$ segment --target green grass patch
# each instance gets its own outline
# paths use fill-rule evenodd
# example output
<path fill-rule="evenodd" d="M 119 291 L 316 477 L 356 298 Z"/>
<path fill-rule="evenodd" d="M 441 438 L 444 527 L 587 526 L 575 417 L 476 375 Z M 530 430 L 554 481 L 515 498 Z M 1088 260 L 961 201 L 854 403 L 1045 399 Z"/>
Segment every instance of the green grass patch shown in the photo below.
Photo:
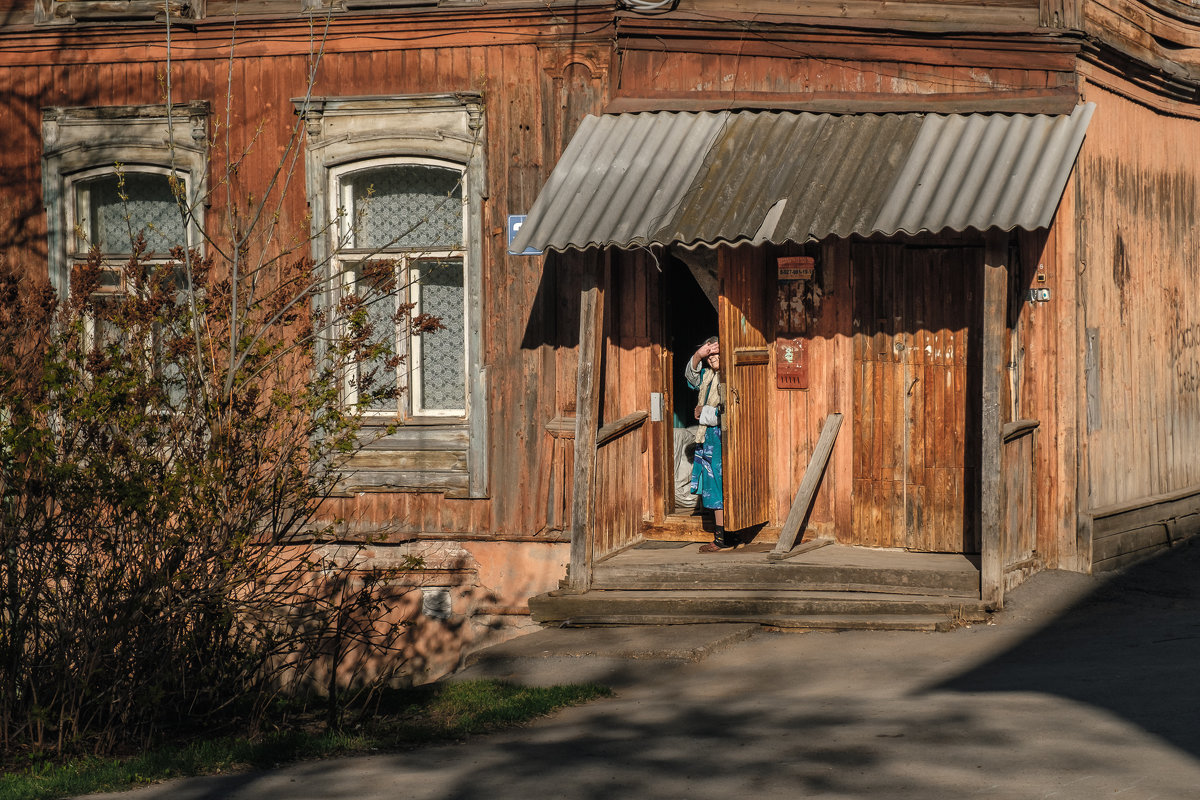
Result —
<path fill-rule="evenodd" d="M 404 749 L 517 726 L 565 707 L 612 695 L 609 689 L 594 685 L 571 685 L 542 688 L 524 687 L 491 680 L 440 684 L 386 692 L 368 709 L 349 709 L 348 722 L 342 731 L 326 731 L 321 724 L 323 709 L 315 702 L 311 707 L 293 703 L 279 709 L 279 717 L 271 722 L 276 730 L 251 738 L 234 736 L 167 742 L 153 750 L 124 758 L 92 758 L 38 763 L 22 767 L 9 763 L 7 774 L 0 775 L 0 800 L 45 800 L 99 792 L 120 791 L 166 779 L 276 767 L 290 762 Z"/>

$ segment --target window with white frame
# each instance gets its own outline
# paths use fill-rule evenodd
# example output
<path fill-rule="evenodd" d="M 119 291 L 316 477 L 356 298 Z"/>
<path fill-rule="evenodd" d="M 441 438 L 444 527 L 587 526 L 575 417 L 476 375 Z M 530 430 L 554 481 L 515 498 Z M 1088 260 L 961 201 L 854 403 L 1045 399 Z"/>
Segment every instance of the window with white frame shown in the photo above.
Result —
<path fill-rule="evenodd" d="M 344 476 L 344 487 L 435 491 L 456 497 L 486 497 L 488 489 L 487 365 L 484 360 L 483 299 L 483 206 L 486 190 L 484 103 L 479 93 L 461 93 L 352 97 L 306 97 L 293 100 L 306 134 L 306 189 L 312 213 L 312 256 L 329 270 L 328 292 L 317 302 L 318 309 L 363 302 L 353 323 L 388 341 L 398 358 L 375 358 L 378 348 L 368 348 L 368 357 L 345 372 L 344 395 L 349 403 L 361 406 L 369 423 L 369 449 L 351 459 Z M 380 394 L 395 394 L 395 400 L 372 402 Z M 396 393 L 371 391 L 394 386 Z"/>
<path fill-rule="evenodd" d="M 469 267 L 465 242 L 465 210 L 462 167 L 429 159 L 396 159 L 355 164 L 334 172 L 331 191 L 338 199 L 339 247 L 335 263 L 343 293 L 353 293 L 367 303 L 368 317 L 376 335 L 390 335 L 397 359 L 354 365 L 345 379 L 348 402 L 357 402 L 357 388 L 369 373 L 385 386 L 399 388 L 396 399 L 370 405 L 367 414 L 394 417 L 464 417 L 467 410 L 468 312 L 466 279 Z M 437 319 L 436 330 L 411 331 L 412 319 Z"/>
<path fill-rule="evenodd" d="M 170 260 L 175 247 L 203 248 L 198 232 L 202 229 L 207 163 L 207 103 L 200 101 L 171 105 L 91 107 L 51 107 L 43 110 L 43 193 L 47 217 L 49 277 L 61 297 L 68 294 L 72 269 L 88 259 L 93 249 L 100 254 L 100 275 L 93 299 L 96 303 L 115 303 L 131 292 L 126 267 L 138 241 L 144 242 L 139 268 L 147 271 Z M 115 339 L 115 329 L 100 322 L 105 315 L 96 315 L 89 322 L 89 336 L 95 345 L 110 343 L 144 350 L 148 362 L 157 364 L 160 350 L 157 331 L 151 341 L 131 342 Z M 173 405 L 184 388 L 176 382 L 169 390 Z"/>

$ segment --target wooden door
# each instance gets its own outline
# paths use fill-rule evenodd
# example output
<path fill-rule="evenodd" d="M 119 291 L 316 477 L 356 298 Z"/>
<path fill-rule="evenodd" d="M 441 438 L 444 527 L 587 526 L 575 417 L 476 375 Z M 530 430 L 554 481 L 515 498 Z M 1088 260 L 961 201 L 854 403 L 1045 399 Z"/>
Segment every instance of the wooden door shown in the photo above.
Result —
<path fill-rule="evenodd" d="M 769 363 L 767 304 L 767 271 L 763 251 L 743 245 L 735 249 L 723 248 L 718 256 L 721 291 L 719 306 L 719 334 L 724 375 L 727 387 L 726 408 L 723 421 L 724 520 L 726 529 L 733 531 L 768 522 L 770 509 L 768 413 Z"/>
<path fill-rule="evenodd" d="M 970 368 L 969 331 L 978 311 L 978 286 L 982 269 L 982 248 L 920 248 L 897 245 L 861 244 L 851 248 L 855 330 L 854 369 L 853 539 L 856 544 L 941 552 L 978 552 L 974 530 L 975 442 L 971 421 L 977 419 L 978 370 Z"/>

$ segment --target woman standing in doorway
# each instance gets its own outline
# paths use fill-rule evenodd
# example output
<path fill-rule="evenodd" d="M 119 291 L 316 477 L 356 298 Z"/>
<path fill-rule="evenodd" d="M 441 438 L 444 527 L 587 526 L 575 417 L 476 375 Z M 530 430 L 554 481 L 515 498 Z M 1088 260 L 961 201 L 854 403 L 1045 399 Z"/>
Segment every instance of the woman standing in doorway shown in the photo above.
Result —
<path fill-rule="evenodd" d="M 699 497 L 703 506 L 714 511 L 715 532 L 713 542 L 702 546 L 700 552 L 715 552 L 729 548 L 735 544 L 726 534 L 723 523 L 722 449 L 720 417 L 724 407 L 725 389 L 720 368 L 719 340 L 714 336 L 704 342 L 686 364 L 684 374 L 689 386 L 698 390 L 698 401 L 694 414 L 700 426 L 695 440 L 690 492 Z"/>

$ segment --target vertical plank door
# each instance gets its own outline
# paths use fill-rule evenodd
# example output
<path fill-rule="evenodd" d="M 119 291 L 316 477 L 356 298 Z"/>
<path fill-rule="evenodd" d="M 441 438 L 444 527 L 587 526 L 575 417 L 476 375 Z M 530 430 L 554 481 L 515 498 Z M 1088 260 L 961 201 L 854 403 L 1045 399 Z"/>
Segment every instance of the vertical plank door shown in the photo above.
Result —
<path fill-rule="evenodd" d="M 736 531 L 767 522 L 770 511 L 768 409 L 769 363 L 767 304 L 767 267 L 763 250 L 745 246 L 734 249 L 724 248 L 719 252 L 719 274 L 722 286 L 718 312 L 722 370 L 726 384 L 726 406 L 723 422 L 724 519 L 726 529 Z"/>
<path fill-rule="evenodd" d="M 974 478 L 968 422 L 976 410 L 968 361 L 968 333 L 978 311 L 978 284 L 982 266 L 982 249 L 974 247 L 921 248 L 895 244 L 857 244 L 852 249 L 854 321 L 854 365 L 853 522 L 851 544 L 939 552 L 977 552 L 978 546 L 973 533 Z"/>

